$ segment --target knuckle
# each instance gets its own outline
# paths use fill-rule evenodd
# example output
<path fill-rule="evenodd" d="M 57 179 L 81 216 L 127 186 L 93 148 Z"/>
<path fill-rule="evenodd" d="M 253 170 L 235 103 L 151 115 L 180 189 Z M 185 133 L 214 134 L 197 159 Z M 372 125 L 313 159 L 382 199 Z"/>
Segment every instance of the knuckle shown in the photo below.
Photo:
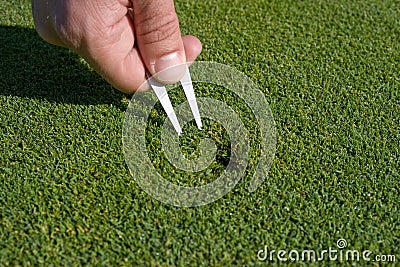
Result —
<path fill-rule="evenodd" d="M 51 30 L 51 26 L 49 22 L 49 16 L 45 13 L 43 11 L 43 7 L 35 1 L 32 1 L 32 12 L 35 29 L 41 38 L 48 42 L 52 39 Z"/>
<path fill-rule="evenodd" d="M 40 20 L 36 18 L 34 18 L 34 22 L 35 28 L 40 37 L 44 40 L 48 42 L 52 39 L 52 37 L 48 28 L 45 23 L 44 23 Z"/>
<path fill-rule="evenodd" d="M 49 5 L 50 4 L 45 5 L 39 1 L 33 1 L 33 17 L 35 28 L 40 37 L 46 41 L 53 44 L 65 46 L 73 48 L 77 47 L 77 39 L 78 27 L 74 27 L 73 17 L 70 12 L 59 12 L 59 10 L 67 10 L 67 7 L 62 4 L 56 5 L 55 4 Z"/>

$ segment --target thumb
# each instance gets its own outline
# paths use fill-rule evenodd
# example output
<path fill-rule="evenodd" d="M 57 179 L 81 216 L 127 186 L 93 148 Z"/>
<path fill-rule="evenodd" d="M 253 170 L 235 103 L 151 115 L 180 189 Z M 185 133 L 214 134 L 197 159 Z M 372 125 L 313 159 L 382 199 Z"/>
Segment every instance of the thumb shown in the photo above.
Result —
<path fill-rule="evenodd" d="M 167 83 L 174 83 L 180 80 L 183 76 L 185 71 L 185 66 L 181 64 L 186 62 L 186 57 L 183 43 L 180 31 L 178 19 L 175 10 L 173 0 L 132 0 L 133 10 L 133 19 L 137 45 L 143 61 L 151 75 L 157 74 L 155 77 L 162 82 Z"/>

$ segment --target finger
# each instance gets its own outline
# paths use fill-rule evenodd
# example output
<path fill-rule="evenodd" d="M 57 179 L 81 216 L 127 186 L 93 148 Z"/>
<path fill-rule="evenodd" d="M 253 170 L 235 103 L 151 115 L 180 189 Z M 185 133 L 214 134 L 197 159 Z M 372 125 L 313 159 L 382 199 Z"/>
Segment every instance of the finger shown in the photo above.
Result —
<path fill-rule="evenodd" d="M 148 90 L 149 86 L 146 80 L 146 68 L 138 49 L 133 46 L 135 39 L 134 28 L 132 20 L 127 12 L 122 10 L 130 7 L 128 0 L 119 0 L 125 3 L 118 10 L 118 16 L 106 16 L 100 20 L 103 24 L 112 25 L 112 31 L 104 31 L 100 28 L 94 25 L 90 26 L 89 23 L 81 23 L 77 25 L 71 25 L 72 29 L 80 28 L 80 26 L 89 25 L 89 34 L 83 34 L 85 42 L 79 42 L 87 45 L 77 47 L 71 46 L 75 42 L 68 41 L 68 36 L 63 36 L 62 41 L 59 32 L 56 32 L 52 23 L 46 22 L 46 17 L 49 17 L 51 22 L 55 8 L 53 5 L 56 1 L 45 1 L 50 6 L 43 6 L 44 1 L 37 1 L 33 0 L 33 11 L 35 18 L 35 22 L 38 26 L 38 31 L 45 40 L 51 43 L 69 47 L 73 49 L 86 59 L 87 62 L 113 86 L 121 91 L 128 93 L 132 93 L 138 90 Z M 181 38 L 179 35 L 181 41 L 188 61 L 194 61 L 201 51 L 201 43 L 195 36 L 185 36 Z M 107 18 L 112 19 L 112 21 L 103 21 Z M 61 17 L 57 16 L 59 22 Z M 84 8 L 80 8 L 79 10 L 84 10 Z M 108 12 L 100 12 L 105 14 Z M 114 12 L 117 9 L 113 8 Z M 79 14 L 73 13 L 77 16 Z"/>
<path fill-rule="evenodd" d="M 185 36 L 182 36 L 182 39 L 184 46 L 186 57 L 186 61 L 190 64 L 194 61 L 195 61 L 197 57 L 198 57 L 202 50 L 202 45 L 200 41 L 197 37 L 189 35 Z"/>
<path fill-rule="evenodd" d="M 131 94 L 137 91 L 149 91 L 151 88 L 147 81 L 146 73 L 146 69 L 141 57 L 137 48 L 130 49 L 129 44 L 133 43 L 134 38 L 133 33 L 133 29 L 129 30 L 125 25 L 124 20 L 121 20 L 121 28 L 125 29 L 126 33 L 121 35 L 120 42 L 113 43 L 112 47 L 104 46 L 96 46 L 101 48 L 99 49 L 91 49 L 92 52 L 88 60 L 96 71 L 102 75 L 104 79 L 120 91 Z M 183 36 L 182 39 L 186 56 L 189 63 L 194 62 L 202 50 L 202 45 L 198 38 L 188 35 L 190 36 Z"/>
<path fill-rule="evenodd" d="M 151 89 L 150 85 L 148 84 L 146 75 L 145 74 L 145 66 L 136 48 L 135 48 L 125 57 L 120 59 L 120 61 L 115 61 L 115 55 L 119 54 L 112 51 L 114 50 L 98 51 L 103 56 L 94 56 L 98 59 L 96 64 L 93 64 L 96 71 L 100 73 L 108 82 L 120 91 L 131 94 L 137 91 L 147 91 Z M 182 38 L 186 56 L 187 54 L 187 62 L 191 63 L 196 60 L 202 49 L 201 43 L 195 36 L 183 36 Z M 104 67 L 108 65 L 110 67 Z"/>
<path fill-rule="evenodd" d="M 165 83 L 173 83 L 179 81 L 184 74 L 185 70 L 182 65 L 172 68 L 171 67 L 186 62 L 186 56 L 183 42 L 181 36 L 178 19 L 175 10 L 173 0 L 137 0 L 132 1 L 134 26 L 136 33 L 136 37 L 137 45 L 145 65 L 152 75 L 169 68 L 170 69 L 155 77 Z"/>
<path fill-rule="evenodd" d="M 51 10 L 53 7 L 53 2 L 37 0 L 32 0 L 32 13 L 34 21 L 35 28 L 37 31 L 40 37 L 49 43 L 60 46 L 66 46 L 61 40 L 56 32 L 54 28 L 53 17 Z"/>

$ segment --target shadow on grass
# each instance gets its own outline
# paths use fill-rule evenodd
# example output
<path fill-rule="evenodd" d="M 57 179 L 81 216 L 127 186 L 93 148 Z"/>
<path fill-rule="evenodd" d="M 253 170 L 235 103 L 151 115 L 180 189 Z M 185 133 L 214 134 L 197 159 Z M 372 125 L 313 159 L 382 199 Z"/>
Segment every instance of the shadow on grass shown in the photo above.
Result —
<path fill-rule="evenodd" d="M 127 108 L 121 101 L 125 95 L 112 87 L 97 74 L 86 66 L 75 53 L 67 49 L 48 44 L 39 37 L 35 30 L 21 27 L 0 26 L 0 95 L 24 97 L 34 99 L 44 99 L 54 102 L 85 105 L 112 104 L 123 110 Z"/>

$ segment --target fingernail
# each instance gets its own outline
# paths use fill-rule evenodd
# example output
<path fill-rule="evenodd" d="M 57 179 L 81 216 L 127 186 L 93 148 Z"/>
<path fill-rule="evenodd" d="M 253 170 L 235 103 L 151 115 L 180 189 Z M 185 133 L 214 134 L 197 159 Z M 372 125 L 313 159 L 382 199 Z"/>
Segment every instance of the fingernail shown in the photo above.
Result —
<path fill-rule="evenodd" d="M 181 64 L 185 62 L 184 56 L 180 52 L 176 52 L 163 56 L 157 60 L 154 67 L 156 73 L 155 78 L 161 82 L 166 83 L 176 83 L 182 78 L 185 73 L 185 64 Z"/>

